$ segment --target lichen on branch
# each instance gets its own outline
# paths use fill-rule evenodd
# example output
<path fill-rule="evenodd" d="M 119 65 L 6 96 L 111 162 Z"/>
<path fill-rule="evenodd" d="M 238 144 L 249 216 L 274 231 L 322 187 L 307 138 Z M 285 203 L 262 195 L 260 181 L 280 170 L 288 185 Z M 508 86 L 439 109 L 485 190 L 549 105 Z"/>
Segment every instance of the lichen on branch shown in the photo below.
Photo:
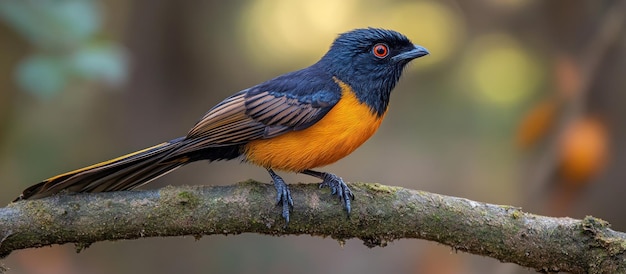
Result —
<path fill-rule="evenodd" d="M 568 218 L 553 218 L 526 213 L 515 207 L 489 204 L 453 197 L 379 184 L 357 183 L 349 184 L 355 196 L 351 216 L 347 216 L 338 199 L 326 190 L 320 190 L 317 184 L 294 184 L 290 187 L 295 204 L 287 227 L 276 204 L 274 186 L 254 181 L 249 181 L 228 186 L 195 186 L 167 187 L 157 190 L 116 192 L 89 194 L 64 194 L 42 199 L 16 202 L 0 209 L 0 257 L 8 256 L 14 250 L 58 244 L 73 243 L 82 248 L 99 241 L 188 235 L 199 237 L 203 235 L 253 233 L 272 235 L 308 235 L 330 237 L 342 241 L 352 238 L 360 238 L 369 247 L 384 246 L 390 241 L 408 238 L 426 239 L 448 245 L 457 250 L 490 257 L 543 271 L 592 272 L 626 272 L 626 234 L 611 230 L 607 222 L 591 217 L 580 220 Z"/>

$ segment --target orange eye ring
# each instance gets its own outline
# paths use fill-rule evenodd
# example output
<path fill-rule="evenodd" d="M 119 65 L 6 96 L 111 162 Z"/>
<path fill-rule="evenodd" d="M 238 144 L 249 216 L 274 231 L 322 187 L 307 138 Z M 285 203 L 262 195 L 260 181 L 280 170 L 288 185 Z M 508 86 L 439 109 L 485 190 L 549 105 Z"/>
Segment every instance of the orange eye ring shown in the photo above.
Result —
<path fill-rule="evenodd" d="M 387 45 L 383 43 L 380 43 L 373 46 L 372 51 L 373 55 L 381 59 L 386 57 L 389 53 L 389 49 Z"/>

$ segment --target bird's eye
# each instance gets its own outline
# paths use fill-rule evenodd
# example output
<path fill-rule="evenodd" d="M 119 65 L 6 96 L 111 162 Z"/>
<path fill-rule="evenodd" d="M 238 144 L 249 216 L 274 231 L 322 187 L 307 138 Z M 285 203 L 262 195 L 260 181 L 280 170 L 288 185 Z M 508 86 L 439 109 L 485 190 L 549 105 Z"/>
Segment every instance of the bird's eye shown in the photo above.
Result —
<path fill-rule="evenodd" d="M 383 58 L 385 58 L 389 53 L 389 49 L 387 45 L 382 43 L 378 43 L 380 44 L 376 44 L 372 49 L 372 51 L 374 55 L 375 56 L 382 59 Z"/>

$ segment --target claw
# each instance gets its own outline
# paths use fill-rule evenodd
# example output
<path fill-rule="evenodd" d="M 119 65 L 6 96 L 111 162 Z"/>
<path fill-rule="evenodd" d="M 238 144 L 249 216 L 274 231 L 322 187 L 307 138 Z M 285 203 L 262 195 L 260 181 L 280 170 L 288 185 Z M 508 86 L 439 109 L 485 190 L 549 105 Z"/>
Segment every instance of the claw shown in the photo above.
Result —
<path fill-rule="evenodd" d="M 327 173 L 323 173 L 323 181 L 320 185 L 320 187 L 329 187 L 331 190 L 331 195 L 338 195 L 344 206 L 349 215 L 351 211 L 351 200 L 354 200 L 354 195 L 349 188 L 341 178 L 333 174 Z"/>
<path fill-rule="evenodd" d="M 285 218 L 287 224 L 289 222 L 290 210 L 294 203 L 289 189 L 287 185 L 284 180 L 271 170 L 268 169 L 268 171 L 273 180 L 273 182 L 277 192 L 276 201 L 276 205 L 282 205 L 282 217 Z"/>

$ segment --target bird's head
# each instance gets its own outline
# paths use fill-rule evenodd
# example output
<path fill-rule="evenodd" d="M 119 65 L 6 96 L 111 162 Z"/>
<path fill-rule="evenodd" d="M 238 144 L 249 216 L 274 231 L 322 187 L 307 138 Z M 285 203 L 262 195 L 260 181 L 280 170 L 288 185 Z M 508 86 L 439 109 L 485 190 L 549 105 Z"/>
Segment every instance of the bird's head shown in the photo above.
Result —
<path fill-rule="evenodd" d="M 359 99 L 367 104 L 380 115 L 385 112 L 388 104 L 390 92 L 398 81 L 405 66 L 412 60 L 430 54 L 425 48 L 414 44 L 404 35 L 395 31 L 375 28 L 367 28 L 365 29 L 356 29 L 339 35 L 335 40 L 329 50 L 317 64 L 337 78 L 351 86 Z"/>

